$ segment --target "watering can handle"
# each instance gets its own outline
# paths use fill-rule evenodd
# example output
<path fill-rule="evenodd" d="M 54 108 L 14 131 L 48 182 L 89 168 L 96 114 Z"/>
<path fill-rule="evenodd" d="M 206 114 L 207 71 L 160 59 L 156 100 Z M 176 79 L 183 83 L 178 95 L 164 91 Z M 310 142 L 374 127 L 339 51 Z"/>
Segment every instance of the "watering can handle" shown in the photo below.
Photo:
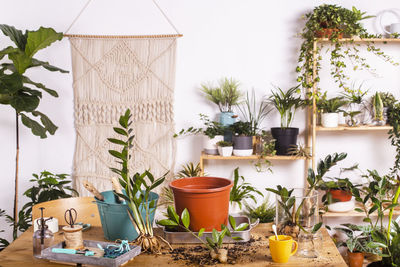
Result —
<path fill-rule="evenodd" d="M 379 21 L 381 29 L 385 32 L 385 33 L 390 35 L 392 33 L 386 30 L 384 25 L 382 23 L 382 17 L 383 17 L 385 13 L 390 13 L 394 14 L 397 18 L 399 18 L 399 14 L 396 12 L 392 10 L 388 9 L 389 10 L 385 10 L 380 13 L 379 17 Z"/>

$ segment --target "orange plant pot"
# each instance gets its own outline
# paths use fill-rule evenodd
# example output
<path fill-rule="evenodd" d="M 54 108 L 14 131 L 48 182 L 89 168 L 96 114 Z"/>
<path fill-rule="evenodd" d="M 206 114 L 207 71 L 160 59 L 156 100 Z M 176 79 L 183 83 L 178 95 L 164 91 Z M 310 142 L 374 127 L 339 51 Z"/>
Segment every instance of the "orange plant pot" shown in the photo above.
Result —
<path fill-rule="evenodd" d="M 329 191 L 332 197 L 332 199 L 334 199 L 338 201 L 343 202 L 350 201 L 352 197 L 352 196 L 351 192 L 339 189 L 330 189 Z"/>
<path fill-rule="evenodd" d="M 234 183 L 230 180 L 225 178 L 211 177 L 192 177 L 174 180 L 169 185 L 173 192 L 174 196 L 176 212 L 180 215 L 185 208 L 188 209 L 190 216 L 190 230 L 195 231 L 199 231 L 202 227 L 207 231 L 212 231 L 212 229 L 221 230 L 221 224 L 227 225 L 229 208 L 229 202 L 230 190 Z"/>
<path fill-rule="evenodd" d="M 362 267 L 363 265 L 364 258 L 364 254 L 360 252 L 353 252 L 347 251 L 348 256 L 349 264 L 350 267 Z"/>
<path fill-rule="evenodd" d="M 339 30 L 337 29 L 325 28 L 316 32 L 316 36 L 319 38 L 330 38 L 334 32 L 338 32 Z M 343 38 L 343 34 L 341 33 L 339 33 L 338 36 L 339 39 Z"/>

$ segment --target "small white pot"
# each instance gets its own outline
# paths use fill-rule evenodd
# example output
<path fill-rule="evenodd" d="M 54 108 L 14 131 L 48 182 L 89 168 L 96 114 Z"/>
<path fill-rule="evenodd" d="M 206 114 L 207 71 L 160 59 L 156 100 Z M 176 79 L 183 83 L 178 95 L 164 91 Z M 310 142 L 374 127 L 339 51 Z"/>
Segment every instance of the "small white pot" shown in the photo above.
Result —
<path fill-rule="evenodd" d="M 239 206 L 237 202 L 230 202 L 229 205 L 229 214 L 232 215 L 237 215 L 241 213 L 242 211 Z M 243 208 L 243 205 L 242 206 Z"/>
<path fill-rule="evenodd" d="M 224 136 L 220 135 L 218 135 L 211 139 L 206 136 L 204 138 L 204 149 L 206 154 L 208 154 L 217 155 L 218 153 L 217 142 L 222 141 L 224 140 Z"/>
<path fill-rule="evenodd" d="M 322 113 L 321 116 L 321 123 L 323 127 L 330 128 L 338 127 L 339 114 L 337 113 Z"/>
<path fill-rule="evenodd" d="M 220 155 L 224 157 L 228 157 L 232 155 L 233 150 L 233 146 L 224 147 L 218 146 L 218 150 L 219 154 Z"/>

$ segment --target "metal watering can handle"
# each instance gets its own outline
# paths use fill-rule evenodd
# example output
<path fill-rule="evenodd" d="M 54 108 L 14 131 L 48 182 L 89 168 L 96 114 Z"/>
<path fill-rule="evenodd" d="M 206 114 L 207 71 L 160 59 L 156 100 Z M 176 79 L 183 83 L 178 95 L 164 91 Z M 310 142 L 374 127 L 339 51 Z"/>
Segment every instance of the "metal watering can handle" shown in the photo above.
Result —
<path fill-rule="evenodd" d="M 381 29 L 385 32 L 385 33 L 390 35 L 392 33 L 386 30 L 384 25 L 382 23 L 382 18 L 384 15 L 385 14 L 390 13 L 396 16 L 400 23 L 400 18 L 399 14 L 396 11 L 389 9 L 385 10 L 384 9 L 381 13 L 380 11 L 379 17 L 379 21 Z"/>

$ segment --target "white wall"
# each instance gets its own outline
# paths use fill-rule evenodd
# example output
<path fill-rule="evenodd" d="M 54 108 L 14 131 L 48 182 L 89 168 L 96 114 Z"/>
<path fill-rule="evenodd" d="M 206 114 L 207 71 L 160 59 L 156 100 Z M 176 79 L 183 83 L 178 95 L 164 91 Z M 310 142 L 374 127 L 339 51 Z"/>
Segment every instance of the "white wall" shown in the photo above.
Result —
<path fill-rule="evenodd" d="M 223 76 L 233 77 L 241 81 L 243 91 L 255 88 L 259 97 L 269 94 L 272 83 L 285 88 L 295 85 L 296 76 L 294 72 L 301 40 L 294 37 L 304 26 L 300 16 L 323 2 L 315 0 L 300 1 L 232 0 L 199 0 L 195 1 L 173 0 L 157 0 L 184 36 L 179 40 L 176 76 L 175 115 L 176 129 L 198 124 L 198 113 L 205 113 L 213 117 L 217 112 L 216 107 L 207 102 L 199 92 L 200 83 L 219 79 Z M 33 81 L 39 81 L 59 91 L 59 99 L 44 96 L 40 110 L 49 115 L 60 128 L 55 135 L 43 140 L 33 135 L 25 127 L 21 127 L 20 178 L 20 193 L 30 186 L 28 181 L 33 173 L 37 173 L 45 169 L 58 173 L 71 173 L 75 139 L 73 116 L 72 74 L 47 73 L 36 70 L 31 72 Z M 94 0 L 68 33 L 107 34 L 133 34 L 174 33 L 171 28 L 150 1 Z M 41 26 L 53 27 L 58 31 L 65 31 L 86 1 L 47 0 L 25 1 L 21 0 L 7 1 L 2 0 L 0 22 L 22 29 L 35 29 Z M 329 153 L 345 151 L 349 153 L 347 165 L 358 162 L 363 169 L 376 168 L 385 173 L 394 161 L 394 150 L 390 147 L 386 133 L 340 134 L 318 134 L 317 158 Z M 233 161 L 222 164 L 213 161 L 207 164 L 206 171 L 210 174 L 229 177 L 236 166 L 240 166 L 241 172 L 250 182 L 261 189 L 279 184 L 296 187 L 303 186 L 304 162 L 274 162 L 273 173 L 257 173 L 249 162 Z M 0 157 L 2 176 L 0 191 L 0 207 L 12 213 L 15 149 L 14 113 L 9 106 L 0 106 L 0 136 L 1 144 Z M 371 91 L 391 89 L 398 98 L 399 68 L 394 68 L 373 57 L 371 63 L 378 66 L 382 78 L 376 79 L 367 76 L 367 88 L 371 86 Z M 71 69 L 69 41 L 65 39 L 40 53 L 38 57 L 64 69 Z M 190 161 L 197 162 L 201 151 L 198 136 L 178 140 L 177 167 Z M 354 1 L 323 1 L 338 4 L 349 8 L 353 5 L 374 15 L 383 9 L 398 7 L 398 1 Z M 335 85 L 329 82 L 329 72 L 326 68 L 321 74 L 323 88 L 336 91 Z M 264 123 L 265 128 L 278 125 L 278 115 L 274 112 Z M 306 116 L 300 112 L 294 124 L 304 130 Z M 400 60 L 399 50 L 394 45 L 387 45 L 391 54 Z M 364 23 L 371 32 L 377 32 L 373 19 Z M 10 43 L 4 36 L 0 36 L 0 47 L 4 47 Z M 20 196 L 20 207 L 27 200 Z"/>

